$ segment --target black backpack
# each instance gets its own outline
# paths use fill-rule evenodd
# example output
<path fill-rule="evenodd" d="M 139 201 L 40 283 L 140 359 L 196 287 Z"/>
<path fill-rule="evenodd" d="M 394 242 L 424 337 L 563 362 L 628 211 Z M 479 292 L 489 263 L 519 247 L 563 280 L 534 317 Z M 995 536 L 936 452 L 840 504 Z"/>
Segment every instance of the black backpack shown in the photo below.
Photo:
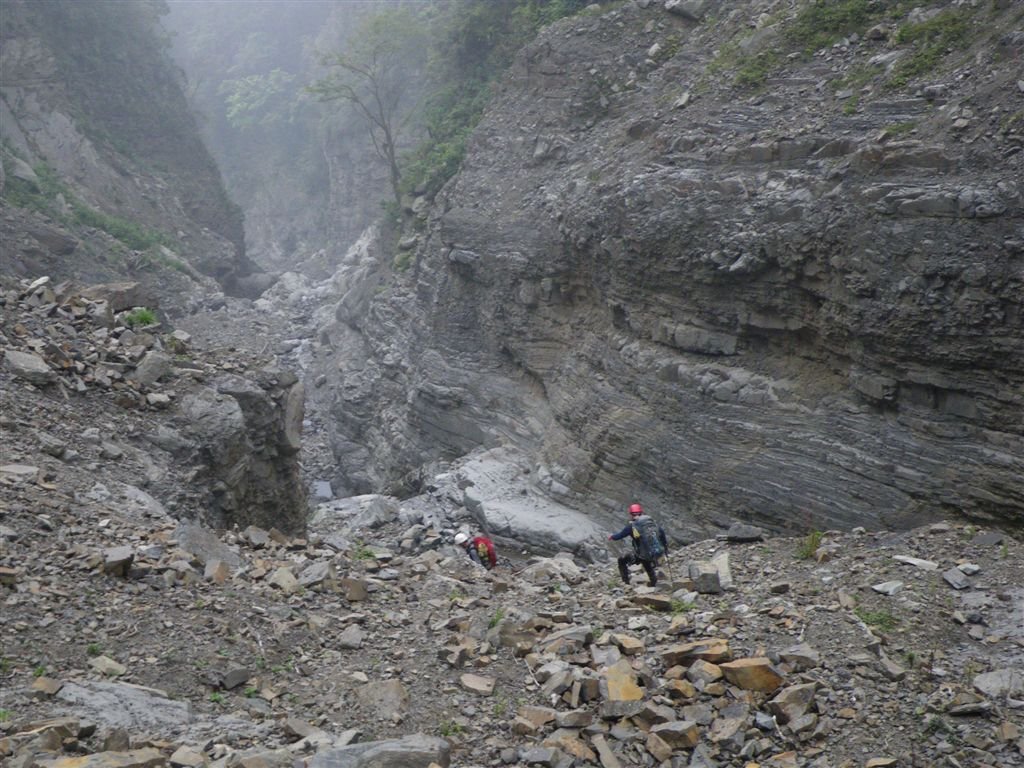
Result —
<path fill-rule="evenodd" d="M 666 553 L 659 534 L 659 528 L 653 519 L 646 515 L 641 515 L 632 521 L 632 529 L 633 544 L 638 557 L 642 559 L 656 561 Z"/>

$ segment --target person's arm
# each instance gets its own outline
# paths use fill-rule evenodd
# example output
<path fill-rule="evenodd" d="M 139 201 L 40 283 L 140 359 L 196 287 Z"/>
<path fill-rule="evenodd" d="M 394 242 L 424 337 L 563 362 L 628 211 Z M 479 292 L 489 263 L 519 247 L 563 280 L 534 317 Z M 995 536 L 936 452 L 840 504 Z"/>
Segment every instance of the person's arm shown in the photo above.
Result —
<path fill-rule="evenodd" d="M 478 552 L 475 543 L 473 543 L 467 548 L 467 552 L 470 557 L 472 561 L 479 565 L 482 565 L 482 563 Z"/>
<path fill-rule="evenodd" d="M 668 554 L 669 550 L 667 539 L 664 529 L 659 526 L 659 537 L 663 548 L 666 555 Z"/>
<path fill-rule="evenodd" d="M 625 527 L 615 534 L 609 535 L 608 540 L 620 540 L 630 535 L 632 529 L 632 525 L 626 525 Z"/>

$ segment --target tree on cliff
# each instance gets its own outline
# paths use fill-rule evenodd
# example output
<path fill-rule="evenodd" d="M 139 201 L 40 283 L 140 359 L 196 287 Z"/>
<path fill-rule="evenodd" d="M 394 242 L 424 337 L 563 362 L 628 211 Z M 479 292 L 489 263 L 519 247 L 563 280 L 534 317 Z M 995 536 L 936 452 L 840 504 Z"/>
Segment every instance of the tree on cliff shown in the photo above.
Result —
<path fill-rule="evenodd" d="M 308 91 L 324 102 L 339 101 L 349 104 L 363 120 L 373 147 L 378 157 L 387 165 L 390 183 L 396 204 L 401 204 L 401 172 L 399 162 L 399 142 L 403 131 L 416 111 L 417 102 L 412 92 L 425 63 L 427 44 L 427 28 L 412 10 L 401 7 L 380 12 L 364 18 L 356 29 L 345 51 L 322 55 L 320 63 L 328 68 L 328 74 L 309 86 Z"/>

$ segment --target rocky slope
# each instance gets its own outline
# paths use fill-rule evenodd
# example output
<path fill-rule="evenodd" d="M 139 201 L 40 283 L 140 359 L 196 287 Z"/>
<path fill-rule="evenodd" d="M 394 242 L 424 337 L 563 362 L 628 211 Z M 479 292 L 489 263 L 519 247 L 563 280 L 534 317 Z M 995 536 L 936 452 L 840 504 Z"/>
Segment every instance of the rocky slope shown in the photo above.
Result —
<path fill-rule="evenodd" d="M 833 532 L 811 540 L 768 538 L 740 525 L 732 541 L 711 540 L 673 549 L 657 587 L 621 585 L 612 565 L 581 564 L 565 553 L 554 558 L 505 558 L 493 573 L 480 569 L 449 544 L 454 529 L 467 525 L 468 510 L 448 514 L 443 497 L 430 493 L 404 501 L 372 495 L 323 505 L 304 538 L 252 527 L 221 535 L 169 518 L 163 510 L 75 492 L 74 473 L 42 456 L 45 471 L 31 476 L 0 470 L 5 492 L 0 521 L 0 594 L 4 611 L 0 701 L 0 758 L 18 768 L 185 766 L 565 766 L 763 766 L 807 768 L 1013 766 L 1024 756 L 1024 598 L 1021 542 L 969 525 L 941 523 L 903 533 Z M 123 471 L 109 459 L 94 462 L 93 478 L 109 485 Z"/>
<path fill-rule="evenodd" d="M 356 492 L 382 487 L 415 488 L 418 467 L 500 445 L 548 499 L 603 517 L 630 496 L 666 512 L 677 535 L 706 536 L 736 516 L 775 529 L 910 527 L 946 514 L 1017 526 L 1024 510 L 1022 259 L 1021 8 L 1013 3 L 875 3 L 870 20 L 825 47 L 805 53 L 807 3 L 755 0 L 741 3 L 636 1 L 613 5 L 556 23 L 521 54 L 473 139 L 463 170 L 422 217 L 422 230 L 395 262 L 412 264 L 387 291 L 378 287 L 392 267 L 389 251 L 344 263 L 335 280 L 341 302 L 316 339 L 335 350 L 333 446 L 341 468 L 336 484 Z M 947 27 L 958 31 L 924 64 L 925 43 Z"/>
<path fill-rule="evenodd" d="M 240 211 L 227 199 L 216 167 L 203 146 L 176 72 L 156 31 L 159 4 L 135 3 L 121 5 L 87 0 L 77 3 L 36 3 L 10 0 L 3 12 L 0 96 L 3 171 L 0 175 L 0 245 L 5 273 L 33 277 L 75 278 L 91 282 L 115 280 L 133 271 L 171 306 L 181 303 L 181 278 L 201 282 L 201 274 L 213 278 L 232 293 L 246 294 L 267 286 L 246 256 Z"/>

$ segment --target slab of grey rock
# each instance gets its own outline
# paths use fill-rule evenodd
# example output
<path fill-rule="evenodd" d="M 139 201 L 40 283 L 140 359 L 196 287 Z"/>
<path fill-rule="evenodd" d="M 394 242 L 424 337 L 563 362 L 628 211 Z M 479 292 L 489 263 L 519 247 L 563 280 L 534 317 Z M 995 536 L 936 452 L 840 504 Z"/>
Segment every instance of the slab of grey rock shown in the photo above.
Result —
<path fill-rule="evenodd" d="M 435 762 L 443 768 L 450 766 L 450 745 L 446 740 L 421 734 L 416 734 L 399 739 L 376 741 L 354 744 L 319 753 L 310 760 L 308 768 L 421 768 Z"/>
<path fill-rule="evenodd" d="M 893 558 L 899 562 L 917 567 L 927 571 L 933 571 L 938 569 L 938 564 L 932 561 L 922 559 L 910 556 L 901 555 L 897 555 Z"/>
<path fill-rule="evenodd" d="M 943 572 L 943 577 L 953 588 L 958 590 L 965 589 L 971 586 L 969 578 L 958 568 L 954 567 Z"/>
<path fill-rule="evenodd" d="M 27 353 L 9 349 L 4 352 L 3 366 L 15 376 L 36 385 L 44 385 L 56 381 L 56 374 L 41 357 L 31 353 Z"/>
<path fill-rule="evenodd" d="M 972 683 L 976 690 L 988 696 L 993 697 L 1009 696 L 1018 698 L 1024 695 L 1024 670 L 1012 668 L 1007 668 L 981 674 L 975 677 Z"/>
<path fill-rule="evenodd" d="M 891 596 L 903 589 L 904 583 L 900 581 L 888 581 L 879 584 L 873 585 L 872 589 L 879 593 L 887 596 Z"/>
<path fill-rule="evenodd" d="M 184 521 L 179 524 L 174 534 L 180 548 L 189 553 L 196 556 L 204 566 L 207 562 L 215 560 L 224 562 L 234 570 L 241 565 L 241 557 L 219 538 L 216 533 L 198 523 L 188 521 Z"/>
<path fill-rule="evenodd" d="M 473 514 L 483 528 L 493 534 L 523 542 L 540 553 L 551 554 L 560 550 L 578 552 L 586 542 L 605 541 L 608 534 L 592 517 L 563 505 L 542 494 L 524 470 L 529 464 L 521 454 L 506 448 L 496 448 L 472 455 L 458 470 L 459 483 L 464 486 L 463 503 Z"/>
<path fill-rule="evenodd" d="M 186 701 L 171 700 L 164 691 L 129 684 L 92 681 L 67 681 L 54 698 L 63 705 L 65 713 L 92 720 L 111 727 L 119 727 L 130 731 L 163 731 L 169 727 L 188 725 L 193 719 L 191 705 Z"/>
<path fill-rule="evenodd" d="M 140 385 L 149 387 L 171 371 L 173 362 L 171 357 L 161 352 L 155 351 L 149 351 L 141 360 L 130 377 Z"/>

